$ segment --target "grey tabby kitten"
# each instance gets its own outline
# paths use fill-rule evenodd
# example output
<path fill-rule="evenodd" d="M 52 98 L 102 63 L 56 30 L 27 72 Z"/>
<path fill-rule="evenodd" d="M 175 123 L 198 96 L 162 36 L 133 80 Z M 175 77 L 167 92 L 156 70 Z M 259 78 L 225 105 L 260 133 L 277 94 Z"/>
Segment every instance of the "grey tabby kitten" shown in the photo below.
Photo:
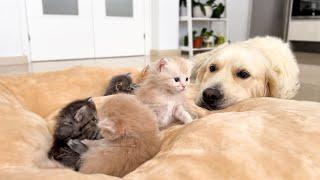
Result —
<path fill-rule="evenodd" d="M 100 130 L 97 125 L 98 121 L 96 107 L 91 98 L 86 98 L 88 99 L 74 101 L 69 104 L 60 111 L 57 117 L 57 122 L 54 135 L 54 140 L 53 145 L 51 149 L 48 154 L 49 158 L 52 158 L 64 165 L 73 169 L 78 170 L 80 166 L 80 155 L 89 149 L 80 140 L 87 139 L 94 140 L 101 139 Z"/>
<path fill-rule="evenodd" d="M 106 91 L 104 95 L 106 95 L 105 96 L 114 94 L 121 93 L 133 94 L 134 92 L 138 87 L 138 85 L 134 83 L 131 77 L 131 73 L 126 73 L 128 74 L 123 74 L 115 76 L 112 78 Z"/>
<path fill-rule="evenodd" d="M 96 108 L 90 97 L 86 99 L 74 101 L 69 104 L 60 111 L 57 117 L 57 122 L 55 131 L 54 136 L 54 142 L 52 147 L 48 154 L 49 158 L 52 158 L 59 162 L 65 166 L 69 167 L 75 170 L 79 170 L 81 164 L 80 159 L 81 154 L 87 151 L 88 147 L 80 141 L 85 139 L 94 140 L 102 139 L 103 138 L 100 134 L 100 130 L 97 126 L 98 121 Z M 111 80 L 107 89 L 105 95 L 110 95 L 120 93 L 133 93 L 137 86 L 133 81 L 129 73 L 125 74 L 114 76 Z"/>

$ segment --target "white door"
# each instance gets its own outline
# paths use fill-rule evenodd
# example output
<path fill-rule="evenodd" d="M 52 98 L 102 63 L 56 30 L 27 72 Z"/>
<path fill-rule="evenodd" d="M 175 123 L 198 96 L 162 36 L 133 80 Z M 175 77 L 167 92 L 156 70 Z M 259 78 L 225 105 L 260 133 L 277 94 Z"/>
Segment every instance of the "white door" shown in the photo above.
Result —
<path fill-rule="evenodd" d="M 31 57 L 32 61 L 51 60 L 71 59 L 88 58 L 94 57 L 94 46 L 92 20 L 92 2 L 89 0 L 26 0 L 28 16 L 29 32 L 30 37 Z"/>
<path fill-rule="evenodd" d="M 145 0 L 93 0 L 93 11 L 95 43 L 95 53 L 96 57 L 130 56 L 137 55 L 143 55 L 145 48 L 144 32 L 145 28 L 144 15 L 144 6 Z"/>

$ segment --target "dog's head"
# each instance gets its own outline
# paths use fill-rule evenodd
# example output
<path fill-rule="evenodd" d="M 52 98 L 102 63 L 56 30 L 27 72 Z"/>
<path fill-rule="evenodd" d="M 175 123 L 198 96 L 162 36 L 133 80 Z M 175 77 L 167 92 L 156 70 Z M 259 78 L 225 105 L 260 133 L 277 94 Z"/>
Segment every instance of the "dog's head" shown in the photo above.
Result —
<path fill-rule="evenodd" d="M 271 43 L 279 47 L 274 47 L 277 51 L 267 53 L 265 48 L 258 48 L 252 45 L 257 44 L 262 45 L 251 41 L 227 45 L 211 53 L 201 64 L 197 70 L 197 75 L 196 80 L 199 85 L 200 90 L 197 99 L 197 104 L 202 107 L 209 109 L 209 110 L 222 109 L 242 100 L 253 97 L 268 97 L 290 98 L 294 96 L 299 88 L 298 73 L 299 72 L 295 60 L 290 51 L 283 53 L 283 49 L 288 49 L 287 45 L 276 39 L 272 39 Z"/>

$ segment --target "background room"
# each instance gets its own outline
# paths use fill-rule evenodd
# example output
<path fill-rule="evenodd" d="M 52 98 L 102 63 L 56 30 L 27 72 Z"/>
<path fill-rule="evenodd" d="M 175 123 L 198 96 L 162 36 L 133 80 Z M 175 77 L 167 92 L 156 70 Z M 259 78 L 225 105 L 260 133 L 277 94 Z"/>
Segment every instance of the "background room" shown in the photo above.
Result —
<path fill-rule="evenodd" d="M 320 0 L 0 0 L 0 180 L 33 179 L 89 180 L 134 179 L 175 179 L 179 180 L 214 179 L 320 179 Z"/>

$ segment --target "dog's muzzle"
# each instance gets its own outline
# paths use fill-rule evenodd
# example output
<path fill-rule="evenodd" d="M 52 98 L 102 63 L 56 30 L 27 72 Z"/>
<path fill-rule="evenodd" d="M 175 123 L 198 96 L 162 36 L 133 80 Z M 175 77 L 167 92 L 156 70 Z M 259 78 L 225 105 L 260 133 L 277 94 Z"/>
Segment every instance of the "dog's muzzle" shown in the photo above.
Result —
<path fill-rule="evenodd" d="M 222 105 L 224 99 L 224 95 L 223 92 L 219 86 L 213 86 L 215 87 L 210 87 L 205 89 L 202 93 L 202 97 L 199 105 L 204 108 L 208 109 L 209 110 L 215 110 L 220 109 L 222 108 L 221 104 Z"/>

